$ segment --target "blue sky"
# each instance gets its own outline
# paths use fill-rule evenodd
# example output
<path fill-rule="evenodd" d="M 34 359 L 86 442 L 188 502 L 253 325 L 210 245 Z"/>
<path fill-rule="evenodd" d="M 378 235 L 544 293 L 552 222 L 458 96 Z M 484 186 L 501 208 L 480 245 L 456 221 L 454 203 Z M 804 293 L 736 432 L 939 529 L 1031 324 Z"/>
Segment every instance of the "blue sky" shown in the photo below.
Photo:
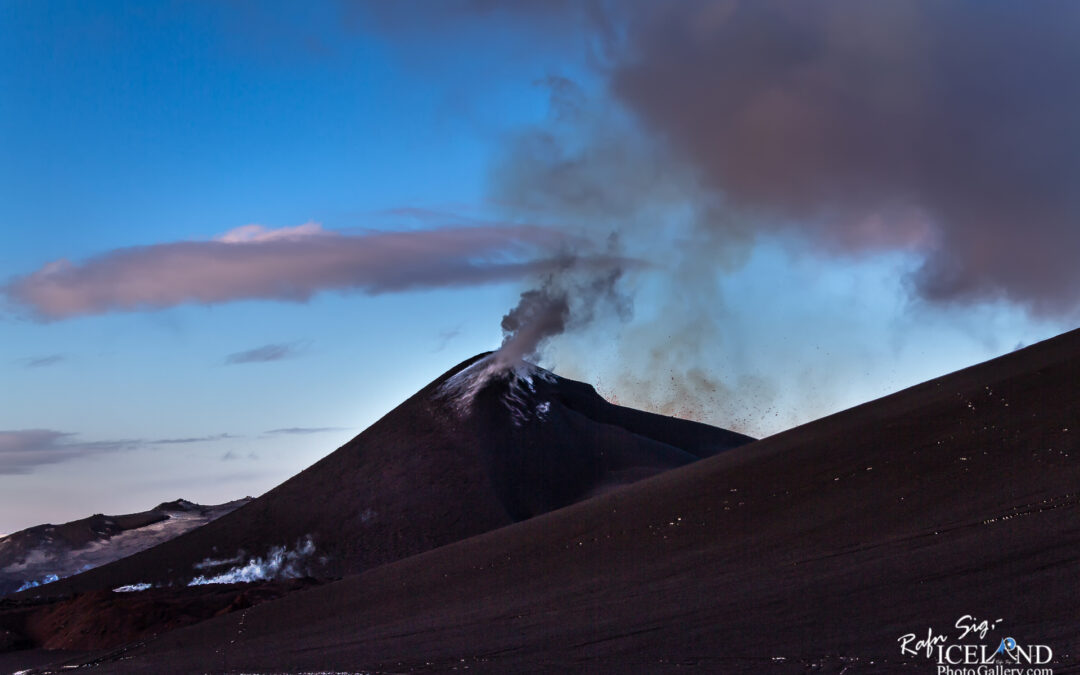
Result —
<path fill-rule="evenodd" d="M 483 17 L 453 17 L 452 30 L 397 26 L 400 20 L 331 3 L 223 3 L 7 2 L 0 9 L 0 282 L 29 278 L 55 261 L 115 263 L 110 252 L 138 247 L 147 255 L 120 280 L 136 288 L 154 285 L 163 247 L 195 241 L 196 259 L 237 227 L 259 225 L 263 234 L 316 223 L 324 235 L 370 247 L 372 233 L 427 233 L 448 228 L 515 228 L 535 223 L 601 241 L 593 224 L 577 226 L 573 211 L 516 210 L 506 200 L 507 147 L 556 118 L 548 75 L 572 79 L 582 96 L 614 109 L 604 70 L 570 36 L 521 29 Z M 391 288 L 333 285 L 314 270 L 316 291 L 299 298 L 229 292 L 215 301 L 170 300 L 134 306 L 84 295 L 121 282 L 85 269 L 65 291 L 66 310 L 9 290 L 0 320 L 0 483 L 0 532 L 90 515 L 141 510 L 176 497 L 211 503 L 261 493 L 333 450 L 451 365 L 501 342 L 499 320 L 533 279 L 511 270 L 462 281 L 453 267 L 443 279 Z M 1070 325 L 1061 315 L 1033 315 L 1007 298 L 943 306 L 918 298 L 910 284 L 921 258 L 907 248 L 836 255 L 809 246 L 788 228 L 767 230 L 709 273 L 708 329 L 669 353 L 699 363 L 729 394 L 701 401 L 669 396 L 663 362 L 645 370 L 632 355 L 669 348 L 655 326 L 684 327 L 666 315 L 671 290 L 686 272 L 685 258 L 661 256 L 625 277 L 634 318 L 591 326 L 550 342 L 543 361 L 557 371 L 594 381 L 621 401 L 696 417 L 756 434 L 770 433 L 1055 334 Z M 548 251 L 532 232 L 513 245 L 491 244 L 483 269 L 525 264 Z M 629 257 L 644 257 L 669 230 L 651 227 L 626 234 Z M 442 248 L 415 263 L 431 269 Z"/>

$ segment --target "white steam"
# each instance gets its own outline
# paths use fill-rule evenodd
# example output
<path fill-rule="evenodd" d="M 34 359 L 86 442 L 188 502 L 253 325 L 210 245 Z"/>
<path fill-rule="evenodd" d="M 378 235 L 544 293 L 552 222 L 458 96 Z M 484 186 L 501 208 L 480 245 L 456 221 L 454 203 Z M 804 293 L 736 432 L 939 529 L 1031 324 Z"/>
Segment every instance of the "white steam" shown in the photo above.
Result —
<path fill-rule="evenodd" d="M 60 577 L 56 574 L 47 574 L 40 580 L 29 580 L 23 583 L 20 587 L 16 589 L 16 592 L 20 592 L 28 589 L 37 587 L 54 582 L 59 580 Z"/>
<path fill-rule="evenodd" d="M 210 584 L 228 584 L 297 578 L 306 575 L 305 560 L 315 552 L 314 544 L 310 536 L 299 542 L 294 551 L 283 547 L 273 547 L 265 558 L 255 556 L 242 566 L 235 566 L 224 572 L 209 577 L 200 575 L 191 580 L 187 585 L 192 586 Z M 204 569 L 220 565 L 224 562 L 207 559 L 196 565 L 196 569 Z"/>
<path fill-rule="evenodd" d="M 199 563 L 194 564 L 194 568 L 199 570 L 212 568 L 234 563 L 238 563 L 242 561 L 244 557 L 243 551 L 230 558 L 220 559 L 212 559 L 208 558 Z"/>

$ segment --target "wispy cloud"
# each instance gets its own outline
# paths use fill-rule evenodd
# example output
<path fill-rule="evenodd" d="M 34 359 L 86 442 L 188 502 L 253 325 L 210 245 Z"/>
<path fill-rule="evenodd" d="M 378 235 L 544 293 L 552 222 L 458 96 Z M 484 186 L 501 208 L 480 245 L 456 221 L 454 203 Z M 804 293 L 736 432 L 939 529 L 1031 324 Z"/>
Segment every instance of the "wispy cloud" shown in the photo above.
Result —
<path fill-rule="evenodd" d="M 347 430 L 347 428 L 337 427 L 293 427 L 289 428 L 280 428 L 267 431 L 266 434 L 281 435 L 297 435 L 314 434 L 327 432 L 342 431 Z"/>
<path fill-rule="evenodd" d="M 62 362 L 66 360 L 66 356 L 59 354 L 53 354 L 49 355 L 36 357 L 28 357 L 20 359 L 17 362 L 28 368 L 39 368 L 51 366 Z"/>
<path fill-rule="evenodd" d="M 237 438 L 235 435 L 224 433 L 219 434 L 197 437 L 174 438 L 164 439 L 158 439 L 146 442 L 149 444 L 159 444 L 163 445 L 176 444 L 186 444 L 218 441 Z"/>
<path fill-rule="evenodd" d="M 225 462 L 243 459 L 250 460 L 258 460 L 258 455 L 254 452 L 249 452 L 245 454 L 239 453 L 230 449 L 221 456 L 221 461 Z"/>
<path fill-rule="evenodd" d="M 277 361 L 296 357 L 301 353 L 306 345 L 304 342 L 294 342 L 290 343 L 280 343 L 270 344 L 247 350 L 230 354 L 225 359 L 226 365 L 231 365 L 249 363 Z"/>
<path fill-rule="evenodd" d="M 141 442 L 129 440 L 82 442 L 74 440 L 76 434 L 44 429 L 0 430 L 0 475 L 27 474 L 40 466 L 60 463 L 80 458 L 123 450 L 128 450 L 138 447 Z"/>
<path fill-rule="evenodd" d="M 525 225 L 467 226 L 399 232 L 344 233 L 325 230 L 315 222 L 299 226 L 273 229 L 258 225 L 241 226 L 212 240 L 174 242 L 111 250 L 80 262 L 56 260 L 27 275 L 14 278 L 0 289 L 8 299 L 40 320 L 57 320 L 82 315 L 161 309 L 187 303 L 212 304 L 248 299 L 302 302 L 325 290 L 350 291 L 375 294 L 425 288 L 473 285 L 521 278 L 543 271 L 558 263 L 552 255 L 565 238 L 553 229 Z"/>
<path fill-rule="evenodd" d="M 449 343 L 461 334 L 463 329 L 464 324 L 458 324 L 457 326 L 442 331 L 438 334 L 436 347 L 431 351 L 436 352 L 441 352 L 447 347 Z"/>
<path fill-rule="evenodd" d="M 0 430 L 0 475 L 11 474 L 26 474 L 41 466 L 56 464 L 87 457 L 119 451 L 128 451 L 157 446 L 180 445 L 213 442 L 239 438 L 235 435 L 225 433 L 202 436 L 154 439 L 135 439 L 92 441 L 78 441 L 78 434 L 46 429 L 24 429 L 20 430 Z"/>

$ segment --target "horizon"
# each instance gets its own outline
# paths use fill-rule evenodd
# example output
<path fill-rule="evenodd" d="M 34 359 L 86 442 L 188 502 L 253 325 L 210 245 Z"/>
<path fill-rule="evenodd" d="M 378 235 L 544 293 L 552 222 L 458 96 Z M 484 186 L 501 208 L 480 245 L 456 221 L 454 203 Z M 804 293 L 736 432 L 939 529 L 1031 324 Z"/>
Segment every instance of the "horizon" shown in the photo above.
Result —
<path fill-rule="evenodd" d="M 811 20 L 795 39 L 814 46 L 822 80 L 798 81 L 780 60 L 764 58 L 751 69 L 765 82 L 793 82 L 782 103 L 821 124 L 808 130 L 775 108 L 777 97 L 709 64 L 758 55 L 779 28 L 748 9 L 702 23 L 710 39 L 696 42 L 681 35 L 705 3 L 651 10 L 644 5 L 529 7 L 487 11 L 467 3 L 423 11 L 327 1 L 303 12 L 288 4 L 7 3 L 0 8 L 2 77 L 0 198 L 5 246 L 0 251 L 0 495 L 0 533 L 106 513 L 134 513 L 177 498 L 210 505 L 261 494 L 330 453 L 453 365 L 503 344 L 506 335 L 536 334 L 523 352 L 563 377 L 589 382 L 611 401 L 764 437 L 1060 334 L 1080 324 L 1071 258 L 1077 236 L 1068 188 L 1080 170 L 1067 151 L 1076 138 L 1077 85 L 1060 79 L 1076 50 L 1055 7 L 1031 14 L 1014 33 L 1015 10 L 1000 7 L 959 22 L 951 11 L 913 2 L 910 17 L 864 10 L 837 46 Z M 990 50 L 989 79 L 951 68 L 931 82 L 905 40 L 929 24 L 948 34 L 1000 28 L 1024 53 L 953 40 L 925 48 L 930 60 L 952 66 Z M 883 95 L 850 66 L 852 54 L 895 65 L 912 109 Z M 974 140 L 944 158 L 936 145 L 959 119 Z M 938 87 L 970 84 L 971 99 L 938 101 Z M 1038 83 L 1014 77 L 1011 58 L 1044 74 Z M 698 91 L 707 122 L 683 112 Z M 832 97 L 828 75 L 861 96 Z M 996 141 L 1020 119 L 1023 142 Z M 898 40 L 878 47 L 882 25 L 896 27 Z M 732 36 L 746 24 L 764 32 L 743 41 Z M 1010 117 L 991 104 L 1016 98 Z"/>

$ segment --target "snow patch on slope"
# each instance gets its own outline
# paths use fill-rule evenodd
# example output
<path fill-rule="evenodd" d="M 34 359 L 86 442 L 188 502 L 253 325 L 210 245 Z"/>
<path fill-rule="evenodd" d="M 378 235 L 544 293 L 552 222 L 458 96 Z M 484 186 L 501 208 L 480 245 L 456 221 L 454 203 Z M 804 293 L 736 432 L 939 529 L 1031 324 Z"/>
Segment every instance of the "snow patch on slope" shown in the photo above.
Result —
<path fill-rule="evenodd" d="M 536 402 L 537 382 L 555 383 L 558 379 L 550 371 L 522 360 L 511 363 L 506 363 L 493 354 L 479 360 L 450 377 L 440 386 L 439 395 L 448 401 L 453 409 L 460 415 L 466 415 L 470 410 L 473 402 L 480 391 L 499 380 L 506 382 L 502 399 L 515 425 L 520 426 L 534 418 L 544 419 L 550 409 L 550 401 Z"/>

